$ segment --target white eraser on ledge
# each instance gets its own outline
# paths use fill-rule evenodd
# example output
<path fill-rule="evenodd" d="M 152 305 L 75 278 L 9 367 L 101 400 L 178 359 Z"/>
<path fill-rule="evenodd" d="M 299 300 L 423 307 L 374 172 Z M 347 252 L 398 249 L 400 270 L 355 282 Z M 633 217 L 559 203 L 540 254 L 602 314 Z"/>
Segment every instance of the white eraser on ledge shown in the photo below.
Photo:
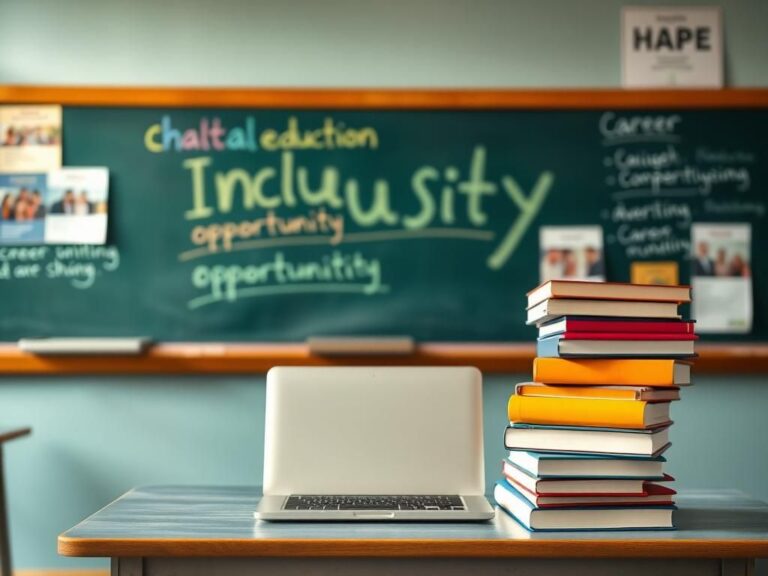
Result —
<path fill-rule="evenodd" d="M 150 342 L 149 338 L 144 337 L 128 338 L 124 337 L 118 338 L 81 338 L 73 337 L 55 338 L 27 338 L 18 340 L 18 348 L 24 352 L 39 355 L 137 355 L 142 353 Z"/>

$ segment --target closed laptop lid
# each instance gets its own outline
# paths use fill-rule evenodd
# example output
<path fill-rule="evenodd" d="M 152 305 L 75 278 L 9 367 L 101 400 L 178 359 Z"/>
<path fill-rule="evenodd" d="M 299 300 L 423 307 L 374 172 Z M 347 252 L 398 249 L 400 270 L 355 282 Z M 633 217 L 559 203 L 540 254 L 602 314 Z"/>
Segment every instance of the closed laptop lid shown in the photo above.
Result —
<path fill-rule="evenodd" d="M 275 367 L 267 374 L 265 449 L 263 489 L 265 494 L 447 494 L 482 495 L 484 490 L 482 407 L 482 378 L 478 369 L 461 367 Z"/>

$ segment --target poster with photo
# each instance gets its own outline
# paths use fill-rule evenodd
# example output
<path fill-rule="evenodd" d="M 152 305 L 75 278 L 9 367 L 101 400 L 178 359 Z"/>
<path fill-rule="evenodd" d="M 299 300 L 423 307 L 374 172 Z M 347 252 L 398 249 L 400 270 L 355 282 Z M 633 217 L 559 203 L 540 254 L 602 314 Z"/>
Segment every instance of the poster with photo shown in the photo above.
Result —
<path fill-rule="evenodd" d="M 47 217 L 45 229 L 45 243 L 80 244 L 105 244 L 107 230 L 108 172 L 107 168 L 64 168 L 49 173 L 47 183 Z"/>
<path fill-rule="evenodd" d="M 603 251 L 603 232 L 601 226 L 545 226 L 540 228 L 540 281 L 544 282 L 554 279 L 591 280 L 600 281 L 605 281 L 605 263 Z"/>
<path fill-rule="evenodd" d="M 1 106 L 0 111 L 0 173 L 40 173 L 60 168 L 62 163 L 62 110 L 60 106 Z"/>
<path fill-rule="evenodd" d="M 751 272 L 751 228 L 750 224 L 710 223 L 692 224 L 691 281 L 694 293 L 692 313 L 697 322 L 696 331 L 703 333 L 747 333 L 752 329 L 753 315 L 753 300 Z"/>
<path fill-rule="evenodd" d="M 40 244 L 44 242 L 46 178 L 46 174 L 16 174 L 10 175 L 0 174 L 0 244 Z"/>

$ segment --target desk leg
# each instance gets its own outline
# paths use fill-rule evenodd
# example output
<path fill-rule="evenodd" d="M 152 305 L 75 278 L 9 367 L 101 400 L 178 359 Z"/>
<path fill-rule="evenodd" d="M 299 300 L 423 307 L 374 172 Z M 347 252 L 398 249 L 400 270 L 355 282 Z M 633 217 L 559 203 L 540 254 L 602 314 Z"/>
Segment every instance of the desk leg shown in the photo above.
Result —
<path fill-rule="evenodd" d="M 721 576 L 753 576 L 755 565 L 755 559 L 723 559 L 721 562 Z"/>
<path fill-rule="evenodd" d="M 11 576 L 11 555 L 9 531 L 7 513 L 3 458 L 3 447 L 0 443 L 0 576 Z"/>
<path fill-rule="evenodd" d="M 144 568 L 144 559 L 140 557 L 125 557 L 121 558 L 112 558 L 111 563 L 111 576 L 143 576 Z"/>

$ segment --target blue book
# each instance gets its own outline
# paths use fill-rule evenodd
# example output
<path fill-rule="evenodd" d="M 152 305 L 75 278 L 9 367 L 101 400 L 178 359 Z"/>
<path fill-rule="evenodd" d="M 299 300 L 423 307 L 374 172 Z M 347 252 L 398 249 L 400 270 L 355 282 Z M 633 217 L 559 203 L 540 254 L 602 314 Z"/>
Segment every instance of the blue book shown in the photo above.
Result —
<path fill-rule="evenodd" d="M 567 337 L 564 333 L 537 339 L 537 356 L 547 358 L 689 358 L 695 356 L 694 346 L 695 340 L 628 340 L 606 339 L 578 339 Z"/>
<path fill-rule="evenodd" d="M 509 450 L 520 450 L 542 452 L 551 452 L 656 457 L 666 450 L 669 444 L 669 423 L 656 428 L 642 430 L 609 428 L 544 425 L 514 423 L 507 427 L 504 439 L 505 447 Z"/>
<path fill-rule="evenodd" d="M 667 505 L 663 506 L 605 506 L 542 508 L 537 507 L 504 479 L 495 484 L 494 497 L 497 504 L 528 531 L 591 531 L 644 530 L 669 530 L 674 529 L 672 514 L 676 507 Z"/>
<path fill-rule="evenodd" d="M 585 454 L 551 453 L 528 451 L 510 451 L 507 460 L 510 464 L 531 476 L 543 479 L 581 478 L 600 479 L 628 479 L 659 480 L 665 478 L 662 469 L 666 460 L 663 456 L 645 457 L 609 456 L 605 455 Z"/>

